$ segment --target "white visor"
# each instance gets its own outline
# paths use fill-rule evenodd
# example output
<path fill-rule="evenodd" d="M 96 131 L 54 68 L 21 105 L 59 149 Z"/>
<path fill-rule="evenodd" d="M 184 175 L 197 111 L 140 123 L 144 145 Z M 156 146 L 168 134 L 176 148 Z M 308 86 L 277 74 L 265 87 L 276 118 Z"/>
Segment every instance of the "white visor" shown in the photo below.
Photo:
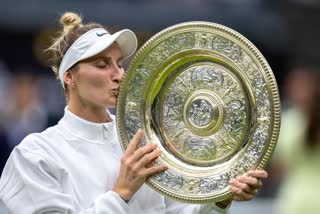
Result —
<path fill-rule="evenodd" d="M 96 55 L 100 53 L 106 49 L 115 42 L 117 42 L 120 48 L 123 58 L 126 58 L 132 55 L 135 51 L 137 47 L 137 39 L 135 35 L 131 30 L 125 29 L 117 32 L 112 35 L 108 33 L 105 29 L 101 28 L 96 28 L 87 32 L 78 38 L 71 46 L 67 51 L 63 58 L 59 68 L 59 77 L 61 81 L 63 87 L 64 87 L 63 74 L 69 69 L 78 62 Z"/>

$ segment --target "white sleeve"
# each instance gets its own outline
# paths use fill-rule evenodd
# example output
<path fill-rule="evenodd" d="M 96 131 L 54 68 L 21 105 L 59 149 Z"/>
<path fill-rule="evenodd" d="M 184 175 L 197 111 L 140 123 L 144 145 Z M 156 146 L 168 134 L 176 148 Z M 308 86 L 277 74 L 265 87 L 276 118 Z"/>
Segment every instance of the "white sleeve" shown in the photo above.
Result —
<path fill-rule="evenodd" d="M 48 162 L 46 158 L 20 148 L 16 148 L 11 154 L 3 171 L 0 182 L 0 197 L 10 212 L 16 214 L 33 213 L 40 214 L 44 213 L 71 214 L 79 213 L 94 214 L 104 214 L 115 213 L 124 214 L 128 212 L 128 206 L 114 191 L 109 191 L 96 198 L 91 207 L 81 211 L 78 204 L 77 206 L 71 195 L 64 193 L 61 187 L 62 174 L 58 172 L 58 168 L 52 162 Z"/>
<path fill-rule="evenodd" d="M 194 204 L 188 204 L 184 203 L 176 202 L 170 199 L 166 198 L 165 197 L 166 210 L 166 214 L 228 214 L 230 206 L 229 206 L 225 209 L 220 208 L 218 207 L 214 204 L 204 204 L 200 205 Z"/>

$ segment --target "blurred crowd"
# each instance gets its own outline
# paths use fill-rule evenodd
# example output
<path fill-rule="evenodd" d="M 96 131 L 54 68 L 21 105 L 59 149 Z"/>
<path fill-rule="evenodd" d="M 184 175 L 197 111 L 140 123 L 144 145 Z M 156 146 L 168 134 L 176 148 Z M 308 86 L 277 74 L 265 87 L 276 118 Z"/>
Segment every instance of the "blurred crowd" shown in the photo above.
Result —
<path fill-rule="evenodd" d="M 35 75 L 33 71 L 32 67 L 22 67 L 14 71 L 10 71 L 5 63 L 0 61 L 0 143 L 1 161 L 0 166 L 1 172 L 6 160 L 14 147 L 21 142 L 22 139 L 30 133 L 35 132 L 40 132 L 50 125 L 55 124 L 61 116 L 65 104 L 61 88 L 55 80 L 49 75 Z"/>
<path fill-rule="evenodd" d="M 284 103 L 284 107 L 282 113 L 282 123 L 280 135 L 272 166 L 277 169 L 278 174 L 272 173 L 273 177 L 280 176 L 284 176 L 278 195 L 277 213 L 288 213 L 292 214 L 305 213 L 315 213 L 315 210 L 320 210 L 320 205 L 318 202 L 319 188 L 316 182 L 320 179 L 320 172 L 319 170 L 320 162 L 320 89 L 319 85 L 320 79 L 320 69 L 313 67 L 298 67 L 292 70 L 286 80 L 285 91 L 286 99 Z"/>
<path fill-rule="evenodd" d="M 264 182 L 264 186 L 257 197 L 276 198 L 278 202 L 276 212 L 280 214 L 311 213 L 317 213 L 320 209 L 320 205 L 317 201 L 320 189 L 316 181 L 320 180 L 320 120 L 320 38 L 320 0 L 288 0 L 286 9 L 283 15 L 287 28 L 287 37 L 288 47 L 280 65 L 286 64 L 280 69 L 271 65 L 277 65 L 271 56 L 267 57 L 279 82 L 279 88 L 281 93 L 282 109 L 282 122 L 279 140 L 274 156 L 267 169 L 270 177 Z M 8 157 L 13 148 L 29 133 L 42 131 L 47 127 L 56 124 L 62 115 L 65 104 L 62 87 L 50 72 L 49 68 L 40 67 L 43 71 L 39 72 L 39 67 L 20 65 L 12 67 L 11 63 L 0 58 L 0 173 Z M 215 3 L 229 3 L 232 1 L 224 1 L 220 0 Z M 185 2 L 193 5 L 196 1 L 189 0 Z M 268 5 L 275 4 L 275 1 L 270 1 Z M 251 1 L 241 0 L 242 4 Z M 272 36 L 269 31 L 268 36 Z"/>

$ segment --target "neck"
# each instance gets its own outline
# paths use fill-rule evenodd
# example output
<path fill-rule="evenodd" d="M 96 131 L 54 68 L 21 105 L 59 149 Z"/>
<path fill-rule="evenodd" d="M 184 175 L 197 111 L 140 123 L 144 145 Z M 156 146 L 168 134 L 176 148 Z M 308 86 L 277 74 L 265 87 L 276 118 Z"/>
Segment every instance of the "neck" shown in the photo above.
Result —
<path fill-rule="evenodd" d="M 109 114 L 106 109 L 106 107 L 97 107 L 78 105 L 72 102 L 69 102 L 68 105 L 68 110 L 79 117 L 85 120 L 96 123 L 102 123 L 111 122 L 112 120 Z"/>

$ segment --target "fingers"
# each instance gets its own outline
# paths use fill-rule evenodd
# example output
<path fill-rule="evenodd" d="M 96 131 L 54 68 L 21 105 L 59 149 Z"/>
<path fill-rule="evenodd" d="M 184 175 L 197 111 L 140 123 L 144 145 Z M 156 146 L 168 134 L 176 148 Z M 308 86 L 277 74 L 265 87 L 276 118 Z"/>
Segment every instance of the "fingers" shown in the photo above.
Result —
<path fill-rule="evenodd" d="M 257 193 L 259 188 L 261 188 L 262 184 L 261 179 L 267 178 L 268 176 L 267 172 L 263 170 L 252 170 L 248 172 L 248 175 L 241 176 L 236 179 L 234 179 L 230 180 L 230 189 L 235 195 L 232 199 L 238 201 L 242 201 L 251 200 Z"/>
<path fill-rule="evenodd" d="M 253 188 L 256 188 L 257 189 L 261 187 L 262 186 L 262 182 L 256 178 L 247 176 L 240 176 L 238 179 L 239 181 L 248 185 Z"/>
<path fill-rule="evenodd" d="M 239 201 L 245 201 L 250 200 L 256 195 L 257 191 L 257 189 L 253 189 L 248 186 L 248 185 L 245 187 L 239 187 L 235 185 L 231 185 L 230 188 L 230 190 L 236 195 L 233 198 L 234 200 Z M 246 189 L 247 191 L 243 190 Z"/>
<path fill-rule="evenodd" d="M 125 154 L 122 159 L 123 164 L 135 174 L 138 174 L 142 176 L 142 177 L 146 176 L 144 170 L 146 168 L 150 168 L 154 170 L 152 164 L 162 153 L 161 151 L 156 148 L 158 148 L 158 144 L 148 144 L 143 146 L 139 148 L 137 148 L 140 142 L 143 135 L 143 130 L 139 129 L 129 144 L 125 153 Z"/>
<path fill-rule="evenodd" d="M 266 179 L 268 177 L 268 173 L 264 170 L 252 170 L 248 172 L 248 175 L 257 179 Z"/>
<path fill-rule="evenodd" d="M 140 142 L 141 139 L 143 135 L 143 131 L 140 129 L 139 129 L 133 138 L 130 142 L 126 150 L 125 154 L 133 154 L 135 151 L 137 147 Z"/>
<path fill-rule="evenodd" d="M 161 151 L 157 148 L 157 144 L 148 144 L 138 148 L 138 144 L 139 144 L 143 135 L 143 131 L 139 129 L 129 144 L 124 154 L 121 158 L 121 164 L 120 169 L 119 176 L 113 190 L 126 199 L 130 199 L 135 192 L 141 187 L 148 177 L 168 169 L 168 166 L 161 165 L 153 166 L 154 161 L 161 155 Z"/>
<path fill-rule="evenodd" d="M 238 179 L 240 180 L 236 180 L 234 179 L 230 181 L 230 187 L 235 187 L 233 188 L 238 189 L 242 191 L 243 192 L 250 194 L 256 194 L 257 192 L 257 190 L 261 185 L 258 180 L 254 181 L 255 180 L 248 179 L 246 179 L 250 177 L 242 177 Z M 245 182 L 248 180 L 250 183 L 251 181 L 254 186 L 253 186 L 249 183 Z"/>
<path fill-rule="evenodd" d="M 239 191 L 240 193 L 236 193 L 236 195 L 234 195 L 232 199 L 236 201 L 247 201 L 251 200 L 254 196 L 254 195 L 248 193 L 242 192 L 241 192 L 242 191 L 238 189 L 234 189 L 233 192 L 235 191 Z"/>
<path fill-rule="evenodd" d="M 136 150 L 133 154 L 133 159 L 134 161 L 139 160 L 147 154 L 152 152 L 156 150 L 156 151 L 158 151 L 157 148 L 158 147 L 157 144 L 148 144 Z"/>
<path fill-rule="evenodd" d="M 160 150 L 154 149 L 153 151 L 149 153 L 145 153 L 142 158 L 138 161 L 138 167 L 146 167 L 150 165 L 155 159 L 159 157 L 162 153 Z M 157 147 L 158 146 L 154 147 L 157 148 Z"/>
<path fill-rule="evenodd" d="M 126 158 L 129 158 L 129 162 L 133 163 L 135 162 L 137 163 L 136 167 L 141 168 L 141 167 L 150 166 L 151 162 L 161 155 L 161 151 L 156 149 L 158 148 L 157 144 L 148 144 L 142 147 L 137 149 L 137 147 L 143 135 L 143 130 L 139 129 L 134 137 L 131 141 L 127 148 L 125 155 L 126 155 Z"/>
<path fill-rule="evenodd" d="M 145 169 L 144 174 L 148 176 L 147 177 L 157 174 L 164 171 L 168 169 L 168 166 L 164 165 L 157 165 L 159 166 L 155 166 L 148 168 Z"/>

